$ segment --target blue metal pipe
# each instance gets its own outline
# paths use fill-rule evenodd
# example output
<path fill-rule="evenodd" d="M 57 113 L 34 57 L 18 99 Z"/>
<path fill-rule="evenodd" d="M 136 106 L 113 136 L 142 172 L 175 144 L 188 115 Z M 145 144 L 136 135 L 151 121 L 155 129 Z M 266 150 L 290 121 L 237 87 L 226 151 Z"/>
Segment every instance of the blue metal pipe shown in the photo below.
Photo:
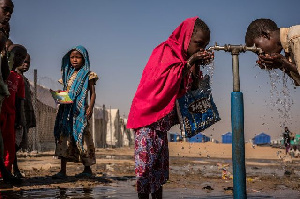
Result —
<path fill-rule="evenodd" d="M 232 140 L 232 151 L 233 173 L 233 184 L 234 188 L 233 192 L 234 196 L 234 199 L 247 199 L 246 188 L 246 178 L 245 157 L 245 153 L 244 130 L 244 114 L 243 93 L 241 92 L 231 92 L 231 111 L 232 133 L 233 133 Z"/>
<path fill-rule="evenodd" d="M 255 45 L 251 47 L 240 45 L 228 45 L 220 46 L 216 44 L 207 50 L 223 50 L 226 52 L 231 52 L 232 56 L 232 61 L 233 83 L 233 91 L 231 95 L 231 111 L 232 133 L 233 133 L 232 140 L 232 153 L 233 171 L 234 199 L 247 199 L 246 190 L 246 180 L 245 157 L 245 153 L 244 130 L 244 114 L 243 95 L 240 91 L 239 65 L 239 57 L 238 57 L 241 52 L 251 51 L 257 53 L 262 53 L 262 49 L 256 47 Z"/>

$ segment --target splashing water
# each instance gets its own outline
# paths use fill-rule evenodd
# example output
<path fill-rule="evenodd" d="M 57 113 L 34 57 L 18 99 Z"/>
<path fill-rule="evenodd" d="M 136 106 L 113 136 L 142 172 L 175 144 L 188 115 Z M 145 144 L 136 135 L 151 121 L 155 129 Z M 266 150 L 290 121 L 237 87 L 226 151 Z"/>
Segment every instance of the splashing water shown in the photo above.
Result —
<path fill-rule="evenodd" d="M 280 127 L 284 127 L 291 123 L 291 118 L 290 114 L 291 110 L 291 106 L 293 105 L 293 99 L 292 99 L 290 91 L 288 87 L 288 78 L 286 74 L 281 72 L 279 73 L 278 74 L 278 70 L 268 70 L 269 75 L 270 79 L 270 87 L 271 85 L 270 92 L 270 106 L 272 111 L 275 110 L 279 113 L 280 125 Z"/>
<path fill-rule="evenodd" d="M 214 60 L 208 64 L 204 65 L 201 66 L 206 70 L 203 70 L 203 76 L 206 74 L 208 74 L 210 78 L 210 85 L 212 88 L 213 78 L 215 66 L 214 65 Z"/>

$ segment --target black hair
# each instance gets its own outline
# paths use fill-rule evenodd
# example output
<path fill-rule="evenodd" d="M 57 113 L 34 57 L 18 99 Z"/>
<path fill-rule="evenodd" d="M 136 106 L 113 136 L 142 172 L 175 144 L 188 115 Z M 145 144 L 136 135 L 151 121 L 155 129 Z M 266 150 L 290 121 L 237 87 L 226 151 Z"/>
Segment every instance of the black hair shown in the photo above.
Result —
<path fill-rule="evenodd" d="M 13 44 L 9 46 L 8 51 L 12 51 L 14 49 L 21 49 L 26 51 L 27 54 L 27 50 L 23 45 L 17 44 Z"/>
<path fill-rule="evenodd" d="M 278 29 L 278 27 L 276 23 L 270 19 L 260 18 L 262 19 L 257 19 L 251 22 L 247 29 L 247 31 L 245 37 L 245 42 L 252 40 L 261 36 L 265 33 L 269 31 L 274 31 Z"/>
<path fill-rule="evenodd" d="M 14 4 L 12 0 L 9 0 L 12 4 L 14 7 Z M 0 0 L 0 3 L 4 1 L 5 0 Z"/>
<path fill-rule="evenodd" d="M 206 23 L 200 19 L 198 17 L 195 21 L 195 23 L 193 33 L 192 35 L 197 34 L 195 33 L 199 30 L 210 32 L 210 30 Z"/>

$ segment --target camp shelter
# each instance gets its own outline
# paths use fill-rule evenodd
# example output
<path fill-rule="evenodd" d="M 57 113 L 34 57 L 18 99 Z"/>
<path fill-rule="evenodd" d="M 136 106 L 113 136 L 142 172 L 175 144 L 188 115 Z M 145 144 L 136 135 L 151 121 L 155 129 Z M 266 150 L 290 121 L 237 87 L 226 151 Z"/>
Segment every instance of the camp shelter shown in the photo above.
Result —
<path fill-rule="evenodd" d="M 270 144 L 271 140 L 271 139 L 270 135 L 264 134 L 266 133 L 262 133 L 260 134 L 255 136 L 253 140 L 253 144 L 260 145 L 266 144 Z"/>
<path fill-rule="evenodd" d="M 229 144 L 233 143 L 232 142 L 232 133 L 230 132 L 228 132 L 222 135 L 222 143 Z"/>
<path fill-rule="evenodd" d="M 210 137 L 207 136 L 200 132 L 201 133 L 199 133 L 192 137 L 187 140 L 190 142 L 206 142 L 210 141 Z"/>

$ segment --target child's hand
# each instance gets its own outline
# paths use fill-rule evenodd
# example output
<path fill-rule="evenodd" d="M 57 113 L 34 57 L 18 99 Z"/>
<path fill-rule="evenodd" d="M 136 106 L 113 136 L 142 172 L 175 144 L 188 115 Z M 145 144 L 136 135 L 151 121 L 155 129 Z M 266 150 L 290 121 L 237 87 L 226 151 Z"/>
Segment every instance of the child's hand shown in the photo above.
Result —
<path fill-rule="evenodd" d="M 187 63 L 188 64 L 191 66 L 195 64 L 196 61 L 200 61 L 198 62 L 202 65 L 206 65 L 210 63 L 214 58 L 214 54 L 215 53 L 204 50 L 202 50 L 192 55 L 189 59 Z"/>
<path fill-rule="evenodd" d="M 258 64 L 260 68 L 265 69 L 275 69 L 282 68 L 283 61 L 287 59 L 282 55 L 279 53 L 271 53 L 273 54 L 259 55 L 259 60 L 257 60 L 257 64 Z"/>
<path fill-rule="evenodd" d="M 88 107 L 86 111 L 86 116 L 88 120 L 91 118 L 93 111 L 94 110 L 90 107 Z"/>

